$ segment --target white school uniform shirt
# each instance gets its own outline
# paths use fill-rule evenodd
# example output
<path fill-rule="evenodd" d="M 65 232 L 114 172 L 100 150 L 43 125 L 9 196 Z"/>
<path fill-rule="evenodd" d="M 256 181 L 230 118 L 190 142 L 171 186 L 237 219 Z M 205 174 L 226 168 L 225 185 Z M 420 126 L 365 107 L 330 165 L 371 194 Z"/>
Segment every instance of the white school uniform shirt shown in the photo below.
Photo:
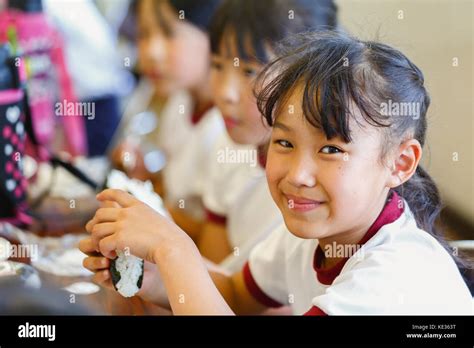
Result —
<path fill-rule="evenodd" d="M 227 235 L 230 246 L 233 248 L 233 253 L 221 262 L 220 266 L 230 273 L 234 273 L 242 268 L 249 256 L 252 249 L 260 242 L 269 236 L 269 234 L 283 222 L 281 213 L 271 196 L 268 186 L 264 169 L 261 163 L 256 168 L 248 184 L 239 194 L 230 208 L 227 217 Z"/>
<path fill-rule="evenodd" d="M 257 152 L 254 146 L 238 144 L 232 141 L 227 132 L 223 132 L 219 137 L 214 146 L 211 152 L 208 175 L 204 185 L 203 203 L 207 211 L 213 215 L 225 218 L 229 215 L 231 208 L 241 192 L 244 192 L 254 184 L 256 177 L 260 176 L 258 166 Z"/>
<path fill-rule="evenodd" d="M 318 241 L 299 238 L 291 234 L 283 224 L 252 251 L 248 262 L 244 268 L 244 278 L 248 289 L 258 301 L 269 306 L 290 305 L 294 314 L 363 315 L 407 314 L 411 315 L 472 314 L 472 297 L 451 256 L 431 235 L 417 227 L 412 213 L 404 200 L 405 207 L 404 212 L 394 221 L 383 226 L 360 248 L 358 252 L 349 258 L 330 285 L 321 284 L 313 266 Z"/>
<path fill-rule="evenodd" d="M 214 161 L 212 151 L 218 138 L 225 132 L 224 123 L 218 109 L 214 107 L 205 112 L 197 123 L 193 125 L 190 117 L 180 122 L 191 123 L 191 128 L 187 133 L 186 139 L 181 139 L 179 143 L 173 144 L 174 150 L 167 163 L 163 171 L 164 186 L 167 194 L 167 201 L 179 206 L 181 201 L 186 208 L 187 201 L 193 197 L 201 200 L 204 190 L 204 186 L 209 174 L 210 162 Z M 163 138 L 172 138 L 166 141 L 172 142 L 174 137 L 175 132 L 167 127 L 167 134 L 163 134 Z M 174 117 L 179 119 L 179 115 Z"/>
<path fill-rule="evenodd" d="M 163 151 L 167 159 L 167 163 L 173 160 L 173 157 L 182 150 L 194 129 L 191 118 L 193 113 L 194 106 L 192 96 L 186 90 L 180 90 L 169 96 L 158 117 L 158 121 L 157 130 L 154 135 L 154 144 Z"/>
<path fill-rule="evenodd" d="M 226 225 L 227 238 L 232 251 L 219 265 L 224 270 L 230 273 L 240 270 L 248 258 L 253 247 L 268 236 L 282 221 L 281 215 L 269 192 L 264 168 L 259 159 L 259 155 L 256 146 L 236 144 L 230 137 L 226 131 L 218 140 L 212 152 L 212 159 L 203 197 L 203 202 L 208 214 L 208 218 L 212 221 Z"/>
<path fill-rule="evenodd" d="M 125 103 L 124 114 L 122 118 L 120 128 L 114 138 L 115 145 L 125 138 L 139 138 L 139 142 L 144 141 L 152 146 L 161 150 L 168 161 L 182 148 L 182 145 L 188 138 L 193 129 L 192 121 L 193 101 L 191 95 L 185 90 L 180 90 L 174 93 L 169 96 L 160 110 L 156 110 L 153 104 L 154 88 L 152 83 L 147 78 L 141 78 L 133 93 Z M 149 134 L 144 137 L 141 135 L 137 135 L 132 122 L 133 118 L 138 114 L 149 110 L 155 114 L 156 122 L 156 128 Z"/>

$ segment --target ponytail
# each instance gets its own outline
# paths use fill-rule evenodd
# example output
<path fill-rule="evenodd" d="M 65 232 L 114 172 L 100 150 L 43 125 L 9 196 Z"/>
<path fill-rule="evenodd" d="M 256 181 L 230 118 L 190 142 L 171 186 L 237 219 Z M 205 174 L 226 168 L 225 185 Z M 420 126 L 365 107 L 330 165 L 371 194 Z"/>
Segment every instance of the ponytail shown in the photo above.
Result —
<path fill-rule="evenodd" d="M 415 174 L 406 182 L 395 189 L 396 192 L 407 201 L 410 208 L 414 215 L 416 222 L 420 228 L 433 235 L 442 237 L 443 232 L 435 226 L 435 222 L 439 215 L 442 209 L 442 205 L 440 195 L 437 187 L 433 180 L 425 170 L 419 165 L 416 170 Z"/>
<path fill-rule="evenodd" d="M 449 246 L 444 236 L 444 231 L 436 225 L 436 221 L 439 217 L 440 213 L 443 208 L 438 188 L 433 180 L 425 170 L 419 165 L 414 175 L 406 182 L 395 189 L 398 195 L 406 200 L 412 212 L 417 223 L 418 227 L 430 234 L 442 245 L 453 258 L 472 294 L 474 295 L 474 284 L 471 271 L 472 267 L 471 262 L 454 252 L 453 248 Z"/>

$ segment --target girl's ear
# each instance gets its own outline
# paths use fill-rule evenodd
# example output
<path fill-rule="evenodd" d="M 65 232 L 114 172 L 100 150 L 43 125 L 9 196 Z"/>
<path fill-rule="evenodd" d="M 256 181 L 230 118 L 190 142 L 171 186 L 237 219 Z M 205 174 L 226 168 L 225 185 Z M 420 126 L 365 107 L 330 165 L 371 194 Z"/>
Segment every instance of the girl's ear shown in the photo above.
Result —
<path fill-rule="evenodd" d="M 410 179 L 414 174 L 422 156 L 422 148 L 418 140 L 414 139 L 410 139 L 401 143 L 398 149 L 394 154 L 392 165 L 391 167 L 392 169 L 391 174 L 389 178 L 388 187 L 393 188 L 401 185 Z"/>

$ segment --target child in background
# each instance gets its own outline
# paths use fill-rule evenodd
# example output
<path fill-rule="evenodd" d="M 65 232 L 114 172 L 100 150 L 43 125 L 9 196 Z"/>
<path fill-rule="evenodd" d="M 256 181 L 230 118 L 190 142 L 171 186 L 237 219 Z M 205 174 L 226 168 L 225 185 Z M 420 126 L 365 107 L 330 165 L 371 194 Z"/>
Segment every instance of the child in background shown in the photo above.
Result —
<path fill-rule="evenodd" d="M 194 243 L 181 229 L 127 193 L 117 190 L 107 190 L 98 195 L 99 200 L 113 201 L 122 208 L 100 209 L 86 227 L 95 245 L 107 259 L 115 257 L 115 250 L 129 248 L 130 253 L 156 264 L 157 268 L 144 275 L 152 282 L 140 290 L 142 295 L 153 299 L 159 274 L 166 289 L 174 314 L 212 314 L 257 313 L 268 307 L 289 303 L 295 314 L 321 315 L 331 314 L 472 314 L 472 298 L 451 254 L 445 249 L 433 222 L 441 209 L 436 186 L 427 173 L 419 166 L 427 128 L 426 114 L 430 101 L 421 71 L 402 53 L 384 44 L 360 41 L 342 34 L 327 32 L 295 38 L 292 44 L 286 42 L 287 51 L 264 71 L 259 83 L 259 107 L 272 130 L 266 168 L 270 191 L 286 223 L 253 250 L 245 267 L 230 277 L 217 277 L 207 269 Z M 413 103 L 415 112 L 409 115 L 392 114 L 386 110 L 388 103 Z M 97 271 L 102 259 L 95 264 L 96 281 L 106 281 L 108 271 Z M 339 253 L 340 247 L 351 252 Z"/>
<path fill-rule="evenodd" d="M 335 27 L 337 10 L 332 0 L 314 2 L 310 0 L 289 0 L 285 1 L 273 0 L 259 2 L 248 0 L 229 0 L 224 2 L 215 15 L 211 27 L 212 73 L 212 88 L 215 103 L 221 113 L 225 123 L 227 132 L 221 136 L 214 151 L 214 159 L 211 163 L 208 184 L 205 188 L 203 198 L 208 214 L 208 220 L 199 237 L 197 244 L 202 255 L 210 260 L 218 263 L 231 273 L 241 269 L 254 245 L 264 238 L 282 222 L 281 215 L 271 197 L 265 177 L 265 167 L 266 147 L 272 130 L 262 120 L 252 91 L 255 78 L 274 54 L 275 43 L 288 35 L 313 29 L 331 29 Z M 227 152 L 240 153 L 249 154 L 246 164 L 234 163 L 223 155 Z M 220 219 L 215 216 L 226 216 Z"/>
<path fill-rule="evenodd" d="M 202 172 L 206 162 L 203 158 L 208 156 L 210 149 L 216 137 L 224 131 L 223 123 L 212 104 L 209 82 L 210 56 L 210 47 L 207 29 L 211 17 L 219 2 L 218 0 L 200 0 L 196 1 L 176 0 L 162 1 L 140 0 L 136 2 L 138 17 L 138 68 L 154 90 L 154 95 L 149 104 L 152 108 L 158 103 L 154 101 L 167 98 L 166 103 L 158 113 L 158 127 L 151 141 L 165 153 L 167 161 L 162 178 L 166 203 L 173 217 L 184 229 L 192 234 L 193 227 L 199 224 L 199 216 L 203 215 L 199 197 L 201 192 Z M 133 144 L 119 146 L 120 160 L 126 162 L 135 148 Z M 131 167 L 124 162 L 125 169 Z M 194 212 L 196 217 L 191 217 Z"/>

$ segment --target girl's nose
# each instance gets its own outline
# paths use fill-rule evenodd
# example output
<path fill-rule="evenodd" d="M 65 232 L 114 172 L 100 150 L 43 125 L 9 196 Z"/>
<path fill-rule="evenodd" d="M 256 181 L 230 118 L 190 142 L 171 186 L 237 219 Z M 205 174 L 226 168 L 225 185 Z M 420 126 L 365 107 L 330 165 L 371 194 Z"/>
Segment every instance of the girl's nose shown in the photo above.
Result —
<path fill-rule="evenodd" d="M 313 187 L 317 184 L 316 175 L 316 169 L 313 158 L 310 156 L 300 156 L 290 162 L 291 168 L 287 175 L 287 179 L 290 184 L 296 187 L 303 187 L 301 186 L 309 187 Z"/>
<path fill-rule="evenodd" d="M 163 38 L 159 37 L 155 37 L 151 39 L 150 39 L 148 47 L 147 52 L 148 57 L 153 64 L 159 64 L 163 62 L 166 56 L 167 49 L 166 48 L 166 42 Z"/>
<path fill-rule="evenodd" d="M 218 96 L 223 104 L 232 105 L 239 103 L 240 99 L 240 93 L 237 79 L 230 74 L 226 73 L 221 78 L 220 84 L 218 81 L 219 90 L 218 91 Z"/>

